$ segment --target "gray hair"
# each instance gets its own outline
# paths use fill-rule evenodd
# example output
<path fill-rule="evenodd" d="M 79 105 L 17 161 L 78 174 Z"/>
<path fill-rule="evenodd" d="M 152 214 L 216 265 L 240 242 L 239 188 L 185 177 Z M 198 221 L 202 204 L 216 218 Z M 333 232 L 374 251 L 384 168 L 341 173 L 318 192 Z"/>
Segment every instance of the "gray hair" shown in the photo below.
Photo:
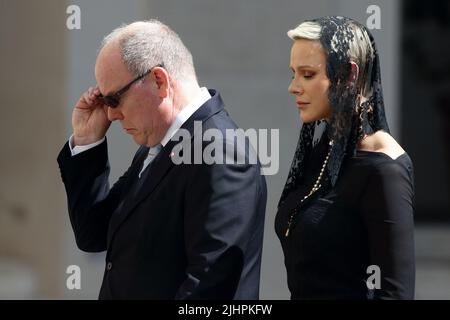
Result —
<path fill-rule="evenodd" d="M 354 23 L 349 23 L 354 35 L 353 39 L 349 43 L 349 49 L 348 53 L 350 60 L 354 62 L 358 65 L 359 69 L 358 79 L 361 81 L 366 80 L 364 84 L 360 83 L 362 90 L 362 95 L 366 97 L 371 95 L 370 78 L 362 73 L 367 72 L 366 66 L 367 62 L 367 57 L 370 57 L 370 61 L 373 61 L 375 53 L 369 36 L 365 30 Z M 322 28 L 319 23 L 312 21 L 307 21 L 302 23 L 295 28 L 287 32 L 287 35 L 293 40 L 304 39 L 320 41 Z M 337 39 L 333 36 L 331 46 L 334 51 Z"/>
<path fill-rule="evenodd" d="M 179 82 L 196 80 L 196 76 L 191 53 L 185 46 L 177 34 L 170 27 L 157 20 L 154 19 L 146 21 L 140 21 L 129 24 L 125 24 L 115 29 L 103 39 L 100 49 L 112 41 L 119 41 L 122 58 L 128 70 L 136 76 L 142 75 L 155 65 L 162 64 L 172 78 Z"/>

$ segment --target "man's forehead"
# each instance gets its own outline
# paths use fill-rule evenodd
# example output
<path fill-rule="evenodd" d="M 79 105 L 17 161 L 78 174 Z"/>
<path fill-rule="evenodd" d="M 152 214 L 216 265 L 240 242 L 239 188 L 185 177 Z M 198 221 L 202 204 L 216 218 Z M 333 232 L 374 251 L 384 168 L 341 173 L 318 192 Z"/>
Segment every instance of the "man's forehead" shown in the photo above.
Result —
<path fill-rule="evenodd" d="M 107 94 L 110 92 L 117 90 L 117 86 L 119 86 L 127 80 L 131 76 L 123 61 L 121 54 L 120 47 L 113 45 L 106 45 L 98 54 L 95 66 L 95 77 L 100 90 L 103 94 Z"/>

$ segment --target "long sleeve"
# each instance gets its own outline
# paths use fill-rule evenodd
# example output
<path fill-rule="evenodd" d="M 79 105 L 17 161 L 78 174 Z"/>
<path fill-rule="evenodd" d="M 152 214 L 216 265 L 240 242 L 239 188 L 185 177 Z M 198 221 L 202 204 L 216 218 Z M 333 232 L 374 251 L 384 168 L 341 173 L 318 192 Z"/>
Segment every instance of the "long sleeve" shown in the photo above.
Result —
<path fill-rule="evenodd" d="M 101 139 L 93 143 L 87 145 L 77 146 L 73 146 L 74 143 L 73 142 L 74 137 L 72 133 L 68 141 L 69 148 L 71 152 L 72 156 L 74 156 L 85 151 L 86 151 L 99 145 L 105 141 L 106 137 L 104 137 Z"/>
<path fill-rule="evenodd" d="M 189 187 L 186 195 L 185 224 L 185 237 L 187 260 L 187 277 L 180 287 L 176 299 L 242 299 L 235 294 L 238 284 L 247 288 L 246 297 L 258 298 L 258 287 L 254 288 L 254 284 L 259 282 L 259 273 L 266 201 L 266 188 L 265 179 L 261 176 L 259 165 L 197 165 L 192 175 L 192 183 Z"/>
<path fill-rule="evenodd" d="M 369 178 L 369 182 L 361 200 L 363 219 L 368 232 L 369 252 L 369 265 L 376 265 L 380 268 L 381 278 L 381 288 L 374 291 L 374 299 L 414 299 L 415 273 L 414 232 L 413 205 L 414 191 L 412 164 L 408 169 L 394 161 L 377 164 Z"/>
<path fill-rule="evenodd" d="M 107 142 L 106 140 L 99 145 L 74 156 L 71 155 L 70 149 L 67 142 L 58 156 L 57 160 L 60 168 L 62 179 L 66 189 L 69 215 L 72 227 L 74 231 L 77 246 L 82 250 L 88 252 L 100 252 L 106 250 L 107 234 L 110 218 L 114 210 L 118 205 L 123 188 L 131 167 L 127 171 L 114 185 L 110 190 L 108 181 L 110 169 L 107 152 Z"/>

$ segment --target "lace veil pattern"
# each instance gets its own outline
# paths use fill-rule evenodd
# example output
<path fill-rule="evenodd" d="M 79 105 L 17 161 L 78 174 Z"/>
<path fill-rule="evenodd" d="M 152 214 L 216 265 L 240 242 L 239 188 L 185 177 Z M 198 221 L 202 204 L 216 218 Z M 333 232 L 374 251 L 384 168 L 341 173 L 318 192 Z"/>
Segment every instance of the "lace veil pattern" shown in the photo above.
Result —
<path fill-rule="evenodd" d="M 326 71 L 330 84 L 328 96 L 332 111 L 332 115 L 328 121 L 322 120 L 311 123 L 304 123 L 301 128 L 298 142 L 287 180 L 280 199 L 278 206 L 282 204 L 288 194 L 300 184 L 304 175 L 306 161 L 315 141 L 322 131 L 326 138 L 333 141 L 333 145 L 325 174 L 326 188 L 331 188 L 336 184 L 343 161 L 348 157 L 355 155 L 358 141 L 366 134 L 370 134 L 382 130 L 389 133 L 389 129 L 385 114 L 381 81 L 379 56 L 373 36 L 365 26 L 351 19 L 337 16 L 330 16 L 309 20 L 321 25 L 320 42 L 326 54 Z M 367 37 L 371 47 L 364 48 L 359 52 L 364 55 L 358 65 L 360 69 L 356 81 L 350 81 L 352 74 L 351 62 L 355 59 L 351 56 L 350 47 L 352 42 L 359 41 L 363 43 L 363 37 Z"/>

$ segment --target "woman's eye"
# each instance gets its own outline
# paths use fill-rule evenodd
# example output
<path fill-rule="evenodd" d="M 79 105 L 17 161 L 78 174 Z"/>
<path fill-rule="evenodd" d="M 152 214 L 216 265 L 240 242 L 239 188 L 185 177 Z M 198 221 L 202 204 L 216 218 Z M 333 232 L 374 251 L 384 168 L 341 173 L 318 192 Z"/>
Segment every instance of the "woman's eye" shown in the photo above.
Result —
<path fill-rule="evenodd" d="M 306 79 L 312 79 L 314 76 L 314 74 L 311 74 L 307 73 L 309 74 L 305 74 L 302 76 Z"/>

